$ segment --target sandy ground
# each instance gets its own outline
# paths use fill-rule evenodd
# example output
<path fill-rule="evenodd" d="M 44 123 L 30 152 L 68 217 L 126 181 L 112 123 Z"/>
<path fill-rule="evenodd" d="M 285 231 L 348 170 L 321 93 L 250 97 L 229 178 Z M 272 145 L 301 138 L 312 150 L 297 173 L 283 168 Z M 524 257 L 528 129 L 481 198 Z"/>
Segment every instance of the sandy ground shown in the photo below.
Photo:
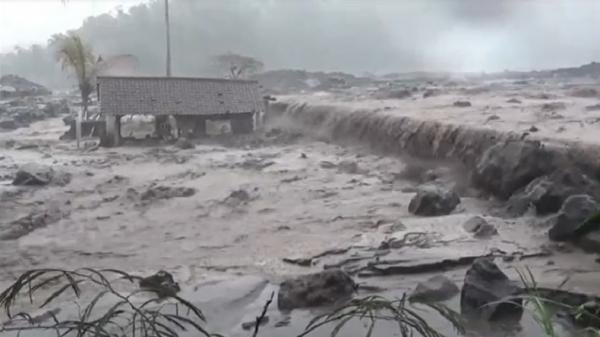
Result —
<path fill-rule="evenodd" d="M 187 291 L 212 280 L 250 275 L 260 276 L 239 286 L 253 289 L 265 279 L 276 282 L 287 276 L 321 270 L 326 259 L 309 268 L 284 263 L 281 259 L 312 256 L 331 249 L 375 247 L 391 237 L 402 238 L 407 232 L 425 232 L 431 240 L 426 246 L 405 248 L 394 253 L 415 262 L 482 254 L 498 249 L 510 253 L 536 252 L 548 244 L 545 228 L 539 226 L 540 219 L 529 217 L 508 220 L 492 216 L 494 203 L 477 198 L 478 194 L 462 184 L 460 173 L 440 163 L 421 163 L 411 159 L 380 156 L 358 147 L 344 147 L 286 134 L 260 135 L 220 143 L 214 140 L 200 142 L 194 149 L 182 150 L 167 144 L 125 146 L 109 149 L 77 150 L 74 142 L 57 141 L 65 128 L 59 118 L 33 124 L 30 128 L 0 134 L 0 207 L 0 230 L 7 230 L 13 220 L 28 214 L 52 209 L 61 211 L 59 220 L 15 239 L 0 243 L 0 285 L 5 286 L 24 270 L 39 267 L 110 267 L 144 275 L 163 269 L 172 272 Z M 415 217 L 406 208 L 418 184 L 401 176 L 404 166 L 418 164 L 437 172 L 439 182 L 461 191 L 462 203 L 452 215 L 430 218 Z M 595 292 L 600 269 L 593 256 L 567 249 L 557 251 L 550 257 L 526 260 L 545 285 L 554 286 L 570 275 L 569 288 Z M 46 163 L 73 175 L 71 182 L 65 186 L 15 187 L 9 183 L 18 166 L 28 162 Z M 458 96 L 430 98 L 421 108 L 420 115 L 472 124 L 472 118 L 486 99 L 479 96 L 470 98 L 474 107 L 461 109 L 448 107 Z M 498 228 L 499 235 L 487 240 L 474 239 L 462 229 L 462 223 L 474 215 L 482 215 Z M 394 277 L 383 280 L 364 279 L 358 281 L 380 285 L 406 292 L 427 275 Z M 261 296 L 235 309 L 243 314 L 219 325 L 239 327 L 239 321 L 263 302 Z M 504 104 L 493 112 L 502 117 L 493 123 L 508 124 L 522 109 Z M 395 101 L 390 113 L 418 113 L 419 101 Z M 554 121 L 535 120 L 541 134 L 553 126 Z M 387 101 L 354 103 L 375 108 L 392 105 Z M 463 278 L 464 270 L 459 269 L 446 273 L 459 283 Z M 567 130 L 559 135 L 573 134 L 578 126 L 563 122 Z M 494 100 L 498 104 L 510 97 L 499 93 Z M 501 265 L 509 271 L 516 262 L 506 262 Z M 580 133 L 581 141 L 593 139 L 589 134 Z M 599 127 L 594 124 L 583 124 L 587 131 Z M 516 128 L 528 128 L 527 117 Z M 532 99 L 525 104 L 533 108 L 539 102 Z M 390 226 L 401 224 L 405 226 L 389 231 Z M 218 311 L 223 301 L 210 307 Z M 266 290 L 263 285 L 258 294 L 263 297 Z M 560 112 L 567 117 L 571 109 Z M 221 287 L 217 294 L 229 292 Z"/>
<path fill-rule="evenodd" d="M 402 99 L 372 99 L 365 90 L 356 93 L 329 93 L 323 92 L 314 94 L 282 96 L 281 100 L 285 101 L 308 102 L 316 104 L 333 104 L 347 106 L 357 109 L 380 111 L 386 114 L 464 125 L 480 128 L 521 133 L 528 132 L 528 137 L 551 141 L 558 140 L 596 144 L 600 143 L 600 96 L 580 97 L 582 92 L 590 89 L 599 91 L 599 84 L 580 81 L 570 83 L 546 81 L 523 84 L 511 81 L 497 81 L 491 82 L 458 84 L 452 87 L 444 86 L 425 86 L 431 90 L 439 91 L 434 96 L 423 98 L 424 90 L 413 93 L 411 97 Z M 467 101 L 472 104 L 468 107 L 454 107 L 456 101 Z"/>

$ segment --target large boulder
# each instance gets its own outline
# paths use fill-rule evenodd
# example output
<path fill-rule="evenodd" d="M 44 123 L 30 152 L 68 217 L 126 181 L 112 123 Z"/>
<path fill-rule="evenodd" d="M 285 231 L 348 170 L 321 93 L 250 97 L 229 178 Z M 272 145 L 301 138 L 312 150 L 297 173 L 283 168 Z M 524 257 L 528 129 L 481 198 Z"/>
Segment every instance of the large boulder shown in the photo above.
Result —
<path fill-rule="evenodd" d="M 50 166 L 33 163 L 29 163 L 20 167 L 15 176 L 12 183 L 14 185 L 46 185 L 50 183 L 55 175 L 55 171 Z"/>
<path fill-rule="evenodd" d="M 445 301 L 451 299 L 460 292 L 459 288 L 453 281 L 442 275 L 438 275 L 417 284 L 417 286 L 410 296 L 410 301 L 421 302 L 432 302 Z"/>
<path fill-rule="evenodd" d="M 566 241 L 574 239 L 582 235 L 589 229 L 584 227 L 584 221 L 600 208 L 595 199 L 588 195 L 581 194 L 579 195 L 574 195 L 567 198 L 562 205 L 559 213 L 549 219 L 549 222 L 552 226 L 548 233 L 551 240 L 556 241 Z"/>
<path fill-rule="evenodd" d="M 521 291 L 520 287 L 506 276 L 490 258 L 480 258 L 474 262 L 470 268 L 466 273 L 463 287 L 461 293 L 461 312 L 465 315 L 472 316 L 487 320 L 494 320 L 509 317 L 520 317 L 523 311 L 522 304 L 522 299 L 518 297 Z"/>
<path fill-rule="evenodd" d="M 553 159 L 551 153 L 545 149 L 539 142 L 511 140 L 507 142 L 494 145 L 487 149 L 479 160 L 473 173 L 472 179 L 475 185 L 503 199 L 507 199 L 517 190 L 524 187 L 534 179 L 547 173 Z"/>
<path fill-rule="evenodd" d="M 575 169 L 563 169 L 535 179 L 530 183 L 521 191 L 512 195 L 508 202 L 507 209 L 510 214 L 517 216 L 524 214 L 530 206 L 534 207 L 538 215 L 545 215 L 559 211 L 563 203 L 568 197 L 578 194 L 588 194 L 600 200 L 600 183 L 589 177 L 585 174 Z"/>
<path fill-rule="evenodd" d="M 282 310 L 290 310 L 298 308 L 304 308 L 335 304 L 341 301 L 349 299 L 356 290 L 356 285 L 350 276 L 341 270 L 333 269 L 317 273 L 305 275 L 289 280 L 283 282 L 280 287 L 278 295 L 278 307 Z"/>
<path fill-rule="evenodd" d="M 410 201 L 408 209 L 413 214 L 423 216 L 435 216 L 446 215 L 452 212 L 460 202 L 460 199 L 456 193 L 439 186 L 432 185 L 420 187 L 415 196 Z"/>

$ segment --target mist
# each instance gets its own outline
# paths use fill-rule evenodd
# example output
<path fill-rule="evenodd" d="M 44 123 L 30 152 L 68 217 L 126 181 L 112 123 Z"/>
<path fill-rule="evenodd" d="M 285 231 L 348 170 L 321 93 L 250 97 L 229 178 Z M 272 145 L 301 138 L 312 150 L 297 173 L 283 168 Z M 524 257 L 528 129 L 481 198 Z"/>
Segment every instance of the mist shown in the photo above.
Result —
<path fill-rule="evenodd" d="M 507 70 L 534 70 L 583 64 L 600 59 L 600 46 L 598 42 L 600 3 L 590 0 L 503 0 L 434 0 L 412 1 L 375 0 L 369 1 L 347 0 L 171 0 L 173 71 L 175 75 L 197 76 L 206 75 L 217 76 L 222 75 L 211 60 L 215 55 L 229 51 L 254 57 L 263 61 L 268 69 L 292 68 L 310 70 L 351 72 L 355 74 L 420 71 L 491 72 Z M 164 70 L 164 21 L 162 1 L 151 1 L 112 16 L 107 14 L 86 19 L 79 31 L 99 55 L 132 54 L 139 58 L 141 72 L 145 74 L 162 74 Z M 64 76 L 55 64 L 52 51 L 42 45 L 23 49 L 12 53 L 0 55 L 1 73 L 16 73 L 53 86 L 64 82 Z"/>

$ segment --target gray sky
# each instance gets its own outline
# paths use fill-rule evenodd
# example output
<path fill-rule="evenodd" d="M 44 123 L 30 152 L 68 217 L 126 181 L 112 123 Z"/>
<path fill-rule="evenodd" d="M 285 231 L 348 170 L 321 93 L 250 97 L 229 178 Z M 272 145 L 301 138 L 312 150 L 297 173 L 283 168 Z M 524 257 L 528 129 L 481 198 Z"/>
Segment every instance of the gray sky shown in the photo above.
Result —
<path fill-rule="evenodd" d="M 187 0 L 180 8 L 186 8 L 202 1 L 220 5 L 253 7 L 260 2 L 259 10 L 251 10 L 254 36 L 243 38 L 235 27 L 235 11 L 226 11 L 223 17 L 205 17 L 203 22 L 211 21 L 211 25 L 203 27 L 204 36 L 212 45 L 230 51 L 232 42 L 240 52 L 263 58 L 273 67 L 361 71 L 395 71 L 424 70 L 487 71 L 543 69 L 566 66 L 574 66 L 600 60 L 600 0 L 294 0 L 264 0 L 252 2 L 248 0 Z M 113 10 L 117 6 L 122 6 L 123 10 L 146 0 L 68 0 L 65 5 L 59 0 L 0 0 L 0 51 L 10 50 L 17 44 L 45 43 L 52 34 L 79 27 L 86 17 Z M 196 18 L 181 12 L 173 20 L 189 27 L 195 26 Z M 173 32 L 174 40 L 194 42 L 189 46 L 195 46 L 197 35 L 188 30 L 184 37 Z M 199 7 L 211 14 L 211 6 Z M 132 35 L 146 33 L 142 31 L 128 33 Z"/>
<path fill-rule="evenodd" d="M 119 5 L 125 10 L 131 6 L 140 3 L 144 0 L 69 0 L 64 3 L 60 0 L 0 0 L 0 52 L 12 50 L 15 45 L 28 45 L 36 43 L 44 44 L 51 35 L 57 33 L 80 27 L 86 17 L 114 11 Z"/>

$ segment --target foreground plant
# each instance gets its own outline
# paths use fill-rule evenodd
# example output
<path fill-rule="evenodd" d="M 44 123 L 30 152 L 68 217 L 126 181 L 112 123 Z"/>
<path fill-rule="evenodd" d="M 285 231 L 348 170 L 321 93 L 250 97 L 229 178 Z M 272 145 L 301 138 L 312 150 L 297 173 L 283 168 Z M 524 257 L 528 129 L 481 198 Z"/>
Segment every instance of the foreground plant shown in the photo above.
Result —
<path fill-rule="evenodd" d="M 555 328 L 554 319 L 557 313 L 561 311 L 566 313 L 578 323 L 587 322 L 600 322 L 600 313 L 597 306 L 591 307 L 586 303 L 576 306 L 570 305 L 557 300 L 550 299 L 548 295 L 546 289 L 540 288 L 533 274 L 529 268 L 525 267 L 524 269 L 517 269 L 517 273 L 524 287 L 525 294 L 523 297 L 524 302 L 523 307 L 527 309 L 527 304 L 531 305 L 531 311 L 534 319 L 547 337 L 558 337 L 559 335 Z M 587 327 L 583 330 L 591 337 L 600 337 L 600 330 L 591 327 Z M 568 277 L 559 285 L 558 289 L 562 288 L 568 280 Z"/>
<path fill-rule="evenodd" d="M 198 335 L 213 337 L 223 336 L 208 332 L 203 326 L 205 318 L 201 310 L 191 303 L 175 294 L 179 289 L 168 273 L 160 272 L 148 278 L 141 278 L 119 270 L 110 269 L 96 270 L 89 267 L 75 270 L 51 269 L 38 269 L 25 272 L 9 287 L 0 294 L 0 303 L 10 320 L 0 327 L 0 332 L 49 331 L 60 337 L 66 336 L 87 337 L 178 337 L 181 332 L 189 330 Z M 408 301 L 406 297 L 396 300 L 388 300 L 379 296 L 372 296 L 361 299 L 356 299 L 328 314 L 315 317 L 298 337 L 303 337 L 326 325 L 335 325 L 329 336 L 335 337 L 348 322 L 354 319 L 368 322 L 366 337 L 372 336 L 375 325 L 379 321 L 392 322 L 397 325 L 401 336 L 443 337 L 443 335 L 430 326 L 412 307 L 407 306 Z M 42 291 L 46 294 L 38 308 L 44 308 L 53 302 L 68 303 L 63 297 L 60 302 L 59 298 L 68 294 L 75 295 L 77 319 L 59 319 L 55 311 L 45 312 L 43 320 L 24 312 L 13 313 L 14 308 L 24 300 L 33 305 Z M 459 333 L 464 334 L 460 315 L 441 305 L 425 304 L 451 322 Z M 252 336 L 258 336 L 260 326 L 273 299 L 273 293 L 256 320 Z M 135 290 L 125 293 L 116 289 L 116 282 L 124 282 L 129 285 L 135 284 Z M 91 289 L 95 291 L 94 296 L 83 300 L 82 293 Z M 79 306 L 81 302 L 88 303 L 83 307 Z M 153 277 L 163 280 L 158 283 Z M 138 284 L 147 287 L 139 289 Z"/>
<path fill-rule="evenodd" d="M 378 321 L 382 321 L 393 322 L 397 324 L 399 333 L 403 337 L 415 336 L 416 331 L 417 336 L 428 337 L 441 337 L 445 336 L 433 328 L 414 310 L 407 306 L 408 302 L 406 296 L 398 300 L 391 301 L 379 296 L 372 296 L 361 299 L 356 299 L 332 312 L 328 314 L 318 316 L 311 320 L 303 333 L 297 337 L 303 337 L 320 328 L 326 325 L 335 324 L 331 332 L 330 336 L 335 337 L 348 322 L 354 319 L 362 321 L 367 321 L 367 330 L 365 336 L 368 337 L 372 336 L 375 326 Z M 464 334 L 464 330 L 460 315 L 452 311 L 444 306 L 432 304 L 424 304 L 428 307 L 436 311 L 449 321 L 460 334 Z"/>
<path fill-rule="evenodd" d="M 59 269 L 40 269 L 24 272 L 10 287 L 0 294 L 0 303 L 11 321 L 0 328 L 0 332 L 38 330 L 49 330 L 55 332 L 57 336 L 73 335 L 79 337 L 93 336 L 98 337 L 177 337 L 181 331 L 194 330 L 205 336 L 217 336 L 206 331 L 202 326 L 205 318 L 201 310 L 189 302 L 174 294 L 161 292 L 161 289 L 152 288 L 140 289 L 124 294 L 114 288 L 112 277 L 132 283 L 142 279 L 118 270 L 96 270 L 88 268 L 83 268 L 72 271 Z M 27 299 L 33 304 L 34 298 L 41 290 L 54 289 L 52 293 L 43 300 L 39 308 L 44 308 L 63 294 L 70 292 L 79 300 L 84 286 L 91 286 L 98 291 L 85 307 L 78 307 L 76 319 L 60 319 L 50 310 L 49 323 L 39 322 L 26 312 L 20 312 L 13 315 L 12 310 L 19 299 Z M 134 301 L 134 297 L 143 293 L 152 296 L 142 302 Z M 26 324 L 14 325 L 15 318 L 22 318 Z M 97 305 L 104 300 L 111 300 L 111 305 Z"/>

